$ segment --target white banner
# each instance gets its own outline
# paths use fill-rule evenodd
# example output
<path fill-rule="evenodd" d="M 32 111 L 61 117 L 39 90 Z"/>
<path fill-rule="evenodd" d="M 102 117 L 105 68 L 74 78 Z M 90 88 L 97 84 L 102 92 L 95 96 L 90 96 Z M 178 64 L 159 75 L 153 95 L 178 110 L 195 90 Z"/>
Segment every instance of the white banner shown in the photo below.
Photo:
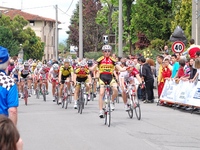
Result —
<path fill-rule="evenodd" d="M 174 103 L 183 104 L 200 107 L 200 83 L 199 81 L 196 85 L 193 83 L 188 82 L 190 81 L 180 81 L 177 85 L 174 80 L 170 80 L 169 82 L 168 79 L 165 83 L 163 90 L 161 94 L 160 99 L 161 100 Z"/>

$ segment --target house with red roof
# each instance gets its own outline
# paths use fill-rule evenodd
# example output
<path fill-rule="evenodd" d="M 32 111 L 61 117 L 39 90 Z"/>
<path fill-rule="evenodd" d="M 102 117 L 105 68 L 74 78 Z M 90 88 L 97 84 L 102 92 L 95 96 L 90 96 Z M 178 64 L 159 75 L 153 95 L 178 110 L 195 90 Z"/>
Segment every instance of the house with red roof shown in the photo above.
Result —
<path fill-rule="evenodd" d="M 18 9 L 8 8 L 4 7 L 0 7 L 1 12 L 5 15 L 8 16 L 12 19 L 17 15 L 24 17 L 24 19 L 28 21 L 30 23 L 26 26 L 29 27 L 31 27 L 35 32 L 37 36 L 41 38 L 41 39 L 45 44 L 44 53 L 44 57 L 42 58 L 47 60 L 54 59 L 55 59 L 56 54 L 55 49 L 56 51 L 55 44 L 55 38 L 56 20 L 44 17 L 37 15 L 32 14 L 22 11 Z M 58 23 L 60 23 L 59 21 Z"/>

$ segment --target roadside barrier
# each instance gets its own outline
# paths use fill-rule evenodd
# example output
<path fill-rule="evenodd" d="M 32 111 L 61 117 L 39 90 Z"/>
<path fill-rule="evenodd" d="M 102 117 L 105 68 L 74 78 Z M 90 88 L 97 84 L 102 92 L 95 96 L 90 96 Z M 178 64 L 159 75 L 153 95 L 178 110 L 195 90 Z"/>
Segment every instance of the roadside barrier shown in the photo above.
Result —
<path fill-rule="evenodd" d="M 166 80 L 163 90 L 160 97 L 160 102 L 166 102 L 168 103 L 181 105 L 185 106 L 200 107 L 200 81 L 195 82 L 197 83 L 192 83 L 188 81 L 181 81 L 178 83 L 177 83 L 173 80 Z"/>

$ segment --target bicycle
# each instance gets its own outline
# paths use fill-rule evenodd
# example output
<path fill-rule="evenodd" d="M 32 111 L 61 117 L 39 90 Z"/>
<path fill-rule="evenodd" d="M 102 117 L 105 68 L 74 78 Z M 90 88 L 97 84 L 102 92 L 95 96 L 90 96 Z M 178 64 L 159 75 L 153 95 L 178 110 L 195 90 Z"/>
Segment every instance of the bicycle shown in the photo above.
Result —
<path fill-rule="evenodd" d="M 69 81 L 65 80 L 64 87 L 62 93 L 62 108 L 63 108 L 67 109 L 68 105 L 69 101 L 70 103 L 70 98 L 68 86 L 67 87 L 68 82 Z"/>
<path fill-rule="evenodd" d="M 104 88 L 105 88 L 104 99 L 105 103 L 105 107 L 103 109 L 104 111 L 105 125 L 107 124 L 109 128 L 111 124 L 111 105 L 110 107 L 111 103 L 111 100 L 112 90 L 110 86 L 111 85 L 105 85 Z"/>
<path fill-rule="evenodd" d="M 59 81 L 56 77 L 56 82 L 55 93 L 54 94 L 55 100 L 57 103 L 58 105 L 59 95 Z"/>
<path fill-rule="evenodd" d="M 84 108 L 84 103 L 86 99 L 85 86 L 85 82 L 78 82 L 76 83 L 80 85 L 79 98 L 77 103 L 78 107 L 78 113 L 82 114 L 82 112 Z"/>
<path fill-rule="evenodd" d="M 126 83 L 127 89 L 126 94 L 127 92 L 127 97 L 128 101 L 127 104 L 129 108 L 129 110 L 127 110 L 129 117 L 132 118 L 133 116 L 133 111 L 134 109 L 137 119 L 140 120 L 141 118 L 141 110 L 138 98 L 137 97 L 137 92 L 136 88 L 137 89 L 135 84 Z"/>
<path fill-rule="evenodd" d="M 94 88 L 95 86 L 93 85 L 98 83 L 97 82 L 96 80 L 100 78 L 94 78 L 93 76 L 92 81 L 91 88 L 90 97 L 91 101 L 94 101 Z M 96 86 L 97 86 L 98 85 L 96 85 Z M 96 90 L 97 92 L 97 89 Z"/>
<path fill-rule="evenodd" d="M 35 90 L 37 100 L 38 98 L 39 100 L 40 94 L 40 85 L 38 81 L 37 86 Z"/>
<path fill-rule="evenodd" d="M 45 78 L 43 78 L 42 81 L 42 88 L 41 86 L 42 90 L 43 99 L 46 103 L 46 91 L 47 93 L 46 88 L 46 82 L 47 82 Z"/>
<path fill-rule="evenodd" d="M 27 105 L 28 97 L 29 96 L 28 91 L 28 85 L 27 78 L 23 78 L 22 80 L 24 81 L 23 92 L 24 99 L 25 103 L 25 105 Z"/>

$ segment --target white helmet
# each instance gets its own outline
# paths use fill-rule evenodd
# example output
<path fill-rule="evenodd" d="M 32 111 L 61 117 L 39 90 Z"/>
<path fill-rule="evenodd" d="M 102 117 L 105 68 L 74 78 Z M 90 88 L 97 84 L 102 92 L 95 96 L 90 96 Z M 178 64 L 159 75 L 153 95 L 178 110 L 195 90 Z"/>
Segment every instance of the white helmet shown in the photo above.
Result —
<path fill-rule="evenodd" d="M 102 48 L 103 51 L 107 50 L 111 51 L 112 49 L 113 48 L 109 45 L 104 45 Z"/>
<path fill-rule="evenodd" d="M 58 70 L 59 69 L 59 65 L 58 64 L 54 64 L 53 66 L 53 70 Z"/>
<path fill-rule="evenodd" d="M 79 65 L 83 67 L 87 66 L 87 62 L 84 60 L 82 60 Z"/>
<path fill-rule="evenodd" d="M 126 62 L 126 66 L 130 67 L 134 67 L 135 65 L 133 61 L 129 60 L 127 61 Z"/>
<path fill-rule="evenodd" d="M 24 67 L 29 67 L 29 63 L 28 62 L 24 62 Z"/>
<path fill-rule="evenodd" d="M 65 63 L 69 63 L 70 62 L 69 59 L 64 59 L 63 62 Z"/>
<path fill-rule="evenodd" d="M 41 67 L 42 67 L 39 63 L 37 66 L 38 71 Z"/>

